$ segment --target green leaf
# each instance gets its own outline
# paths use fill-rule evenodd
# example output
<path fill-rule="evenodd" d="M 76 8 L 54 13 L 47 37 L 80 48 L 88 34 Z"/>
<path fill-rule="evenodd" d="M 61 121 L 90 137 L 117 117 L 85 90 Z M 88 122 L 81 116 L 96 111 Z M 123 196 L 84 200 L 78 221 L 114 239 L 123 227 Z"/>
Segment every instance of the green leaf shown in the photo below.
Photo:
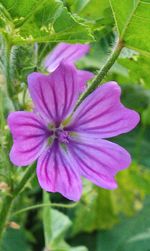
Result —
<path fill-rule="evenodd" d="M 31 251 L 31 250 L 27 242 L 25 235 L 25 231 L 22 230 L 8 229 L 4 237 L 2 244 L 2 249 L 0 251 L 15 251 L 13 250 L 18 251 Z"/>
<path fill-rule="evenodd" d="M 96 32 L 99 31 L 104 37 L 104 34 L 111 30 L 112 30 L 113 22 L 113 18 L 109 3 L 109 0 L 101 0 L 101 2 L 98 1 L 100 0 L 67 0 L 67 5 L 68 7 L 74 15 L 75 17 L 77 16 L 81 18 L 81 22 L 86 24 L 91 27 L 92 31 L 95 32 L 94 34 L 96 37 Z"/>
<path fill-rule="evenodd" d="M 57 245 L 52 247 L 53 249 L 51 250 L 60 251 L 87 251 L 89 250 L 85 247 L 84 246 L 72 247 L 69 245 L 63 240 L 58 240 L 60 241 L 56 244 Z"/>
<path fill-rule="evenodd" d="M 55 209 L 52 209 L 52 232 L 51 245 L 55 245 L 58 241 L 58 239 L 64 238 L 65 233 L 69 228 L 72 224 L 70 220 L 67 216 Z"/>
<path fill-rule="evenodd" d="M 91 20 L 96 20 L 102 18 L 104 16 L 104 12 L 108 7 L 109 9 L 109 0 L 101 0 L 101 2 L 99 2 L 99 0 L 72 0 L 68 2 L 71 4 L 71 8 L 72 12 L 78 13 L 80 16 Z"/>
<path fill-rule="evenodd" d="M 74 247 L 69 249 L 69 251 L 87 251 L 89 250 L 85 247 L 81 246 L 77 247 Z"/>
<path fill-rule="evenodd" d="M 115 251 L 134 251 L 132 250 L 141 251 L 148 251 L 149 249 L 150 237 L 150 220 L 149 213 L 150 203 L 150 199 L 149 197 L 146 201 L 144 208 L 136 215 L 134 217 L 127 220 L 123 220 L 121 224 L 116 226 L 110 231 L 101 232 L 98 234 L 97 247 L 96 251 L 104 251 L 108 250 Z"/>
<path fill-rule="evenodd" d="M 2 27 L 1 31 L 7 35 L 13 44 L 22 44 L 38 42 L 57 42 L 61 41 L 74 42 L 84 42 L 94 40 L 87 26 L 81 23 L 74 17 L 71 14 L 63 5 L 62 1 L 56 0 L 46 0 L 42 1 L 36 0 L 29 0 L 26 1 L 22 0 L 7 0 L 9 1 L 2 0 L 1 2 L 0 15 L 0 22 Z"/>
<path fill-rule="evenodd" d="M 132 49 L 138 50 L 147 54 L 150 54 L 150 1 L 148 0 L 128 0 L 124 1 L 116 0 L 110 0 L 111 7 L 113 12 L 114 18 L 115 19 L 119 34 L 119 36 L 124 42 L 126 47 L 128 47 Z"/>
<path fill-rule="evenodd" d="M 71 248 L 64 240 L 64 237 L 66 232 L 70 227 L 72 224 L 69 218 L 65 215 L 57 210 L 53 209 L 52 209 L 49 207 L 45 207 L 43 210 L 43 218 L 44 232 L 45 242 L 46 248 L 53 249 L 59 251 L 59 250 L 62 251 L 86 251 L 88 250 L 84 247 Z M 49 194 L 44 191 L 43 194 L 43 202 L 45 203 L 49 203 Z"/>
<path fill-rule="evenodd" d="M 65 234 L 72 224 L 72 223 L 68 217 L 62 213 L 57 210 L 53 209 L 51 209 L 51 223 L 49 223 L 49 222 L 47 217 L 47 224 L 52 224 L 51 225 L 51 233 L 49 236 L 49 242 L 47 246 L 48 247 L 51 249 L 59 251 L 88 251 L 86 247 L 79 247 L 71 248 L 64 240 Z M 48 231 L 48 228 L 47 229 Z M 48 232 L 47 233 L 48 235 Z"/>

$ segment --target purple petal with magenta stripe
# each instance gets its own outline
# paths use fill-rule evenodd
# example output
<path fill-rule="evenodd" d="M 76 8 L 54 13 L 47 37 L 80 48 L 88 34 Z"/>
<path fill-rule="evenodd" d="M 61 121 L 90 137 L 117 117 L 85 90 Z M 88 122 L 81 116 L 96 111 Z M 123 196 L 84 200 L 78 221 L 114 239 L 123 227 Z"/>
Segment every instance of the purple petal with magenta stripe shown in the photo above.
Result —
<path fill-rule="evenodd" d="M 78 168 L 75 164 L 74 161 L 70 155 L 65 152 L 63 148 L 56 142 L 54 142 L 52 146 L 47 149 L 40 157 L 38 161 L 37 170 L 37 176 L 41 187 L 45 190 L 49 192 L 58 192 L 68 199 L 76 201 L 79 200 L 81 195 L 82 189 L 81 179 L 79 175 Z"/>
<path fill-rule="evenodd" d="M 18 112 L 12 112 L 8 117 L 8 125 L 11 131 L 13 137 L 14 143 L 11 150 L 10 154 L 10 158 L 13 163 L 14 164 L 18 166 L 25 166 L 30 164 L 37 159 L 40 155 L 42 151 L 44 151 L 46 144 L 47 138 L 50 134 L 41 120 L 38 116 L 31 112 L 25 112 L 22 111 Z"/>
<path fill-rule="evenodd" d="M 127 108 L 121 104 L 120 100 L 121 90 L 118 84 L 114 82 L 109 82 L 104 84 L 98 88 L 85 99 L 82 103 L 77 109 L 73 115 L 71 122 L 70 120 L 70 125 L 68 125 L 67 129 L 73 131 L 80 133 L 83 133 L 89 137 L 102 138 L 108 138 L 116 136 L 130 131 L 135 128 L 138 123 L 140 119 L 138 113 L 132 110 Z"/>
<path fill-rule="evenodd" d="M 128 152 L 120 146 L 114 143 L 101 139 L 97 140 L 91 139 L 86 138 L 83 134 L 78 137 L 73 137 L 70 143 L 69 149 L 76 164 L 80 170 L 80 174 L 94 183 L 99 186 L 108 189 L 114 189 L 118 186 L 114 178 L 117 172 L 128 167 L 131 162 L 131 158 Z"/>
<path fill-rule="evenodd" d="M 77 72 L 74 66 L 66 63 L 61 63 L 60 65 L 54 72 L 47 76 L 39 73 L 34 73 L 30 74 L 28 78 L 29 88 L 30 94 L 34 103 L 36 109 L 40 114 L 43 118 L 45 120 L 49 123 L 53 123 L 58 127 L 61 122 L 72 113 L 74 107 L 77 101 L 79 95 L 79 91 L 81 82 L 81 79 L 79 80 Z M 83 80 L 85 84 L 85 82 L 83 76 Z M 87 76 L 84 77 L 87 78 Z"/>

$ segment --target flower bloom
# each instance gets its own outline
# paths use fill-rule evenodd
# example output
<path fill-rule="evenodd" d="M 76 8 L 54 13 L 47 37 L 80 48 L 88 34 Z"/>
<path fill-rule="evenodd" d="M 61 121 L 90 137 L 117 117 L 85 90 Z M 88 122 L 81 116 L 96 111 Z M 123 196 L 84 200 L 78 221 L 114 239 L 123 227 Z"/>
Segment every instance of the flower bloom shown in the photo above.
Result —
<path fill-rule="evenodd" d="M 139 121 L 139 115 L 134 111 L 126 108 L 121 104 L 120 99 L 121 90 L 117 83 L 113 82 L 109 82 L 99 87 L 82 102 L 75 112 L 72 112 L 78 99 L 80 86 L 77 71 L 73 65 L 61 63 L 54 72 L 47 76 L 40 73 L 33 73 L 29 75 L 28 80 L 30 94 L 36 109 L 36 113 L 23 111 L 13 112 L 8 116 L 8 123 L 13 137 L 14 143 L 10 153 L 10 158 L 13 163 L 18 166 L 27 166 L 37 159 L 37 175 L 40 186 L 45 190 L 51 192 L 58 192 L 67 198 L 74 201 L 79 200 L 82 190 L 81 175 L 101 187 L 108 189 L 115 189 L 117 184 L 114 178 L 117 172 L 129 166 L 131 161 L 129 153 L 119 145 L 105 140 L 105 138 L 110 138 L 129 131 L 133 129 Z M 84 83 L 84 75 L 82 80 Z"/>
<path fill-rule="evenodd" d="M 80 59 L 82 57 L 89 52 L 90 48 L 90 46 L 86 44 L 71 44 L 65 43 L 61 42 L 63 43 L 59 43 L 46 57 L 43 64 L 47 71 L 51 73 L 51 72 L 55 71 L 58 66 L 64 61 L 70 63 L 75 63 L 75 61 Z M 85 89 L 85 85 L 87 81 L 94 77 L 94 74 L 88 71 L 81 70 L 77 70 L 79 80 L 80 92 L 81 92 Z M 85 75 L 84 76 L 84 77 L 81 76 Z M 84 78 L 84 82 L 83 80 Z"/>

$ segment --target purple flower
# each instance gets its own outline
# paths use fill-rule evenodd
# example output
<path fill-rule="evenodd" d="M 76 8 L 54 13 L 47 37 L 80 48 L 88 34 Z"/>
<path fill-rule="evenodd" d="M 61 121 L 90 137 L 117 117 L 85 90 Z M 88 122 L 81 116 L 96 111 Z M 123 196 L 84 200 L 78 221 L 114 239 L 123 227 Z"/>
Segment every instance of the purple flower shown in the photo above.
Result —
<path fill-rule="evenodd" d="M 73 44 L 63 43 L 59 43 L 54 49 L 53 51 L 48 54 L 44 62 L 44 65 L 48 72 L 52 72 L 59 66 L 61 62 L 65 60 L 66 61 L 69 63 L 73 63 L 77 60 L 78 60 L 87 53 L 89 52 L 90 48 L 90 46 L 86 44 Z"/>
<path fill-rule="evenodd" d="M 116 136 L 129 131 L 133 129 L 139 121 L 139 115 L 135 111 L 125 108 L 120 102 L 120 98 L 121 90 L 117 83 L 111 82 L 104 84 L 98 88 L 84 100 L 80 106 L 73 112 L 78 96 L 80 85 L 76 69 L 73 65 L 65 64 L 61 63 L 59 67 L 52 73 L 48 76 L 38 73 L 33 73 L 28 76 L 29 90 L 37 113 L 20 111 L 9 113 L 8 122 L 13 137 L 14 143 L 10 153 L 10 158 L 13 163 L 18 166 L 25 166 L 38 159 L 37 164 L 37 176 L 41 187 L 45 190 L 51 192 L 58 192 L 69 199 L 74 201 L 79 200 L 82 190 L 81 175 L 99 186 L 108 189 L 115 189 L 117 185 L 114 177 L 118 171 L 128 167 L 131 161 L 129 153 L 119 145 L 110 142 L 104 139 Z M 84 75 L 81 80 L 84 82 Z"/>
<path fill-rule="evenodd" d="M 90 48 L 90 46 L 86 44 L 73 44 L 63 43 L 59 43 L 47 56 L 43 64 L 47 71 L 51 73 L 52 72 L 64 61 L 69 63 L 73 63 L 77 60 L 78 60 L 82 57 L 87 53 L 89 52 Z M 79 92 L 82 92 L 85 88 L 85 86 L 86 82 L 94 77 L 94 74 L 88 71 L 80 70 L 77 71 L 80 83 L 79 82 L 80 88 Z M 82 75 L 84 75 L 84 79 L 82 76 Z"/>

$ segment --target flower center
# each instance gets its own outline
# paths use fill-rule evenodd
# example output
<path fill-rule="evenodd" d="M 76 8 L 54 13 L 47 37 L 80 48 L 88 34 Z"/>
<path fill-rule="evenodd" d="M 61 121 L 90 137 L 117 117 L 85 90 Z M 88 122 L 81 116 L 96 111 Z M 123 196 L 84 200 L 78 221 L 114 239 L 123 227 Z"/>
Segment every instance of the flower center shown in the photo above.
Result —
<path fill-rule="evenodd" d="M 60 127 L 56 127 L 53 125 L 48 125 L 49 132 L 48 133 L 48 145 L 49 145 L 54 141 L 52 140 L 56 140 L 60 143 L 64 143 L 63 144 L 69 143 L 70 139 L 70 135 L 71 136 L 69 131 L 64 130 L 63 125 L 60 125 Z"/>
<path fill-rule="evenodd" d="M 70 135 L 69 137 L 69 132 L 66 131 L 60 128 L 56 128 L 54 132 L 54 137 L 61 143 L 69 143 L 69 141 Z"/>

